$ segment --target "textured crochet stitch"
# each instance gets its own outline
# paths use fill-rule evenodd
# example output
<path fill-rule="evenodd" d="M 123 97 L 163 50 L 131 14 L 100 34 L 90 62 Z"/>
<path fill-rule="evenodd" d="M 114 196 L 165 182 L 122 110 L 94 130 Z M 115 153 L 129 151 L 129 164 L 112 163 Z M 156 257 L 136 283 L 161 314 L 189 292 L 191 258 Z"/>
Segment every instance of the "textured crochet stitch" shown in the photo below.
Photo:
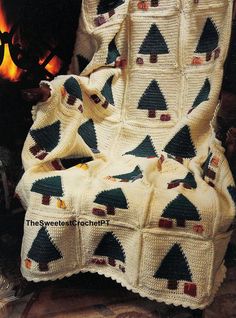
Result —
<path fill-rule="evenodd" d="M 36 226 L 25 225 L 21 256 L 22 262 L 21 268 L 23 276 L 30 281 L 56 280 L 79 272 L 93 272 L 112 278 L 130 290 L 150 299 L 193 308 L 203 308 L 213 301 L 216 292 L 225 277 L 224 255 L 231 235 L 232 225 L 235 215 L 236 189 L 222 145 L 215 137 L 214 116 L 218 103 L 222 80 L 224 63 L 227 53 L 230 36 L 232 9 L 232 0 L 207 0 L 203 1 L 183 0 L 169 0 L 149 1 L 144 11 L 137 0 L 84 0 L 73 58 L 69 75 L 60 76 L 47 83 L 51 89 L 51 96 L 47 101 L 36 105 L 34 122 L 26 139 L 22 154 L 25 172 L 16 189 L 26 209 L 26 219 L 35 221 Z M 103 220 L 110 222 L 97 226 L 73 226 L 75 221 L 83 224 L 91 220 L 95 222 Z M 60 219 L 60 226 L 51 225 Z"/>

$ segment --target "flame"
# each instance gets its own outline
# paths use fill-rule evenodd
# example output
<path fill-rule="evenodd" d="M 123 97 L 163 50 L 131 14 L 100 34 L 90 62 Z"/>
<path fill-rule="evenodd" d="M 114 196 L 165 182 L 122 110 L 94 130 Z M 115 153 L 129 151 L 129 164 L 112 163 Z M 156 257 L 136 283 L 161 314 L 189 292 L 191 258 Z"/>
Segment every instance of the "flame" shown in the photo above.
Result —
<path fill-rule="evenodd" d="M 62 65 L 62 61 L 56 56 L 55 55 L 45 67 L 45 69 L 51 73 L 51 74 L 55 75 L 59 72 Z M 45 59 L 49 54 L 49 51 L 48 53 L 44 55 L 46 56 L 44 58 L 40 59 L 39 63 L 42 64 L 43 64 L 43 63 Z"/>
<path fill-rule="evenodd" d="M 8 79 L 13 81 L 17 81 L 19 78 L 22 72 L 14 63 L 11 58 L 8 45 L 5 44 L 4 56 L 4 60 L 0 66 L 0 76 L 1 76 Z M 6 32 L 10 32 L 11 28 L 11 25 L 7 23 L 7 20 L 5 15 L 4 12 L 3 6 L 1 0 L 0 3 L 0 30 L 2 33 Z M 0 40 L 0 45 L 2 44 Z"/>
<path fill-rule="evenodd" d="M 5 32 L 9 32 L 11 27 L 12 26 L 8 25 L 6 20 L 7 20 L 4 14 L 4 11 L 3 6 L 1 0 L 0 3 L 0 29 L 2 32 L 7 31 Z"/>
<path fill-rule="evenodd" d="M 9 49 L 8 44 L 5 44 L 4 51 L 4 58 L 2 63 L 0 66 L 0 76 L 4 78 L 8 79 L 12 81 L 17 81 L 20 77 L 23 72 L 23 70 L 19 69 L 14 63 L 11 58 L 10 52 Z M 55 55 L 45 67 L 45 69 L 51 73 L 52 75 L 56 75 L 59 71 L 62 65 L 62 61 L 56 56 Z M 1 0 L 0 1 L 0 30 L 2 33 L 6 32 L 10 32 L 12 26 L 11 24 L 7 22 L 7 19 L 4 13 L 4 10 L 3 5 Z M 47 56 L 49 55 L 49 52 L 47 52 L 44 57 L 40 59 L 39 63 L 42 64 Z M 2 44 L 0 39 L 0 45 Z"/>

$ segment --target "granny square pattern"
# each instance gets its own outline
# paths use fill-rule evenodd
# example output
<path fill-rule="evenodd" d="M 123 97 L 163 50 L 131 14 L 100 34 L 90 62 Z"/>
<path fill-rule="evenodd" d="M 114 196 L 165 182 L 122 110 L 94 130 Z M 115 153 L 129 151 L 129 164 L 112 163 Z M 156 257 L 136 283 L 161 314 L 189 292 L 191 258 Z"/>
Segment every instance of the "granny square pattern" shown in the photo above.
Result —
<path fill-rule="evenodd" d="M 232 231 L 232 226 L 235 216 L 236 191 L 234 181 L 220 141 L 215 138 L 214 115 L 218 105 L 223 73 L 223 67 L 229 46 L 233 0 L 84 0 L 69 74 L 56 77 L 53 81 L 45 83 L 51 88 L 51 97 L 45 102 L 37 104 L 34 108 L 34 121 L 25 142 L 22 155 L 25 172 L 16 189 L 26 210 L 24 233 L 21 256 L 21 268 L 23 276 L 30 281 L 56 280 L 80 272 L 88 271 L 109 277 L 143 297 L 169 304 L 188 306 L 194 309 L 206 307 L 212 301 L 225 276 L 224 256 Z"/>

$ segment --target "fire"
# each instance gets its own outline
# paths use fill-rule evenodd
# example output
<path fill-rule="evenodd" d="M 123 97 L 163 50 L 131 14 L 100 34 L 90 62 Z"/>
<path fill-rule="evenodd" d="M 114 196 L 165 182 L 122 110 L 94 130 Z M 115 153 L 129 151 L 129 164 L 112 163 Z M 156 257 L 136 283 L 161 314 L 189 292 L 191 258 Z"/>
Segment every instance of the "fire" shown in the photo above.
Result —
<path fill-rule="evenodd" d="M 55 75 L 59 72 L 62 65 L 62 63 L 60 59 L 56 56 L 55 55 L 45 67 L 45 69 L 51 73 L 51 74 Z M 40 59 L 39 64 L 43 64 L 43 63 L 45 59 L 49 54 L 49 51 L 45 56 L 44 58 Z"/>
<path fill-rule="evenodd" d="M 23 70 L 19 69 L 14 63 L 11 57 L 8 44 L 4 44 L 4 58 L 2 63 L 0 66 L 0 77 L 8 79 L 12 81 L 16 81 L 20 79 L 20 77 L 23 72 Z M 45 67 L 45 69 L 51 73 L 52 75 L 56 75 L 59 71 L 62 65 L 62 61 L 56 56 L 55 55 Z M 0 29 L 1 33 L 8 32 L 10 32 L 12 25 L 8 23 L 5 13 L 4 15 L 4 10 L 3 5 L 1 0 L 0 1 Z M 47 56 L 50 54 L 46 53 L 44 58 L 40 59 L 39 64 L 42 64 Z M 1 38 L 0 41 L 0 48 L 3 43 L 1 43 Z"/>
<path fill-rule="evenodd" d="M 4 57 L 3 63 L 0 66 L 0 74 L 3 78 L 7 78 L 13 81 L 17 81 L 19 78 L 22 72 L 23 71 L 19 70 L 12 60 L 10 54 L 8 45 L 5 44 Z M 0 2 L 0 30 L 2 33 L 6 32 L 10 32 L 11 28 L 11 25 L 7 23 L 7 20 L 5 14 L 4 16 L 4 11 L 3 6 L 1 0 Z M 0 41 L 0 45 L 2 45 L 1 40 Z"/>
<path fill-rule="evenodd" d="M 2 32 L 7 31 L 5 32 L 9 32 L 11 27 L 12 26 L 8 25 L 6 20 L 7 20 L 4 14 L 4 11 L 3 6 L 1 0 L 0 3 L 0 29 Z"/>

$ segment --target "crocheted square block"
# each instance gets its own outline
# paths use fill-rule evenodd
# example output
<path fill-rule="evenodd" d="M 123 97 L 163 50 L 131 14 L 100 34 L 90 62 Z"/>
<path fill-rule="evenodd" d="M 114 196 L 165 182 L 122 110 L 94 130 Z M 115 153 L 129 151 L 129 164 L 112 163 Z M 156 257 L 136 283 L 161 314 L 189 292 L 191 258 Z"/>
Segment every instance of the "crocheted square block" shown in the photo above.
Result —
<path fill-rule="evenodd" d="M 212 66 L 205 72 L 199 72 L 198 68 L 193 68 L 187 72 L 185 74 L 183 78 L 185 82 L 186 98 L 186 103 L 184 104 L 183 111 L 185 114 L 189 114 L 189 116 L 194 116 L 194 113 L 204 112 L 208 116 L 213 116 L 213 111 L 214 113 L 215 106 L 214 106 L 218 99 L 218 94 L 215 88 L 216 86 L 220 85 L 221 80 L 223 75 L 222 71 L 217 71 L 217 75 L 213 77 L 211 76 Z"/>
<path fill-rule="evenodd" d="M 50 215 L 42 213 L 35 213 L 35 211 L 28 210 L 25 220 L 25 228 L 29 229 L 24 237 L 24 249 L 22 253 L 22 260 L 26 266 L 21 266 L 25 275 L 36 281 L 40 279 L 44 279 L 49 276 L 53 279 L 55 271 L 60 276 L 65 268 L 68 272 L 75 271 L 76 267 L 80 265 L 80 252 L 77 256 L 76 252 L 79 246 L 79 228 L 74 225 L 75 217 L 71 214 L 57 216 L 56 212 L 54 215 Z M 27 233 L 31 233 L 29 237 Z"/>
<path fill-rule="evenodd" d="M 177 51 L 176 40 L 179 35 L 179 27 L 178 16 L 175 11 L 171 11 L 169 15 L 159 16 L 158 12 L 152 15 L 147 15 L 144 19 L 137 14 L 131 14 L 131 36 L 133 40 L 131 43 L 130 65 L 141 68 L 146 67 L 153 68 L 155 64 L 160 67 L 175 67 L 177 62 Z M 137 58 L 143 58 L 143 65 L 136 63 Z"/>
<path fill-rule="evenodd" d="M 158 189 L 166 187 L 166 182 L 169 183 L 168 178 L 174 179 L 178 178 L 176 173 L 173 171 L 168 174 L 166 172 L 166 176 L 158 175 L 158 183 L 153 196 L 150 206 L 150 216 L 148 222 L 148 227 L 155 229 L 160 232 L 168 230 L 170 234 L 175 233 L 187 233 L 192 236 L 211 237 L 213 233 L 213 229 L 212 225 L 219 220 L 220 216 L 217 212 L 217 203 L 215 200 L 214 190 L 206 185 L 205 190 L 207 194 L 204 202 L 200 200 L 202 193 L 198 188 L 194 189 L 185 189 L 182 183 L 177 187 L 164 192 L 162 196 L 162 201 L 158 200 Z M 165 219 L 167 221 L 172 221 L 172 227 L 161 226 Z"/>
<path fill-rule="evenodd" d="M 174 71 L 166 72 L 136 70 L 131 72 L 128 87 L 130 93 L 127 98 L 127 119 L 133 122 L 137 122 L 142 118 L 144 127 L 155 127 L 157 124 L 161 127 L 171 127 L 177 122 L 178 118 L 177 110 L 179 102 L 179 95 L 177 89 L 177 83 L 179 83 L 181 76 L 179 72 Z M 168 116 L 166 121 L 162 120 L 164 115 Z"/>
<path fill-rule="evenodd" d="M 91 75 L 90 80 L 90 85 L 97 88 L 101 93 L 102 95 L 102 103 L 107 102 L 110 109 L 112 108 L 113 115 L 112 115 L 114 120 L 116 116 L 120 116 L 120 110 L 122 103 L 123 99 L 123 95 L 122 92 L 123 92 L 125 88 L 124 83 L 120 69 L 116 68 L 117 69 L 111 68 L 109 73 L 106 70 L 102 69 L 98 71 L 100 78 L 98 82 L 97 76 Z"/>
<path fill-rule="evenodd" d="M 200 65 L 213 64 L 217 61 L 214 57 L 216 51 L 220 48 L 221 52 L 220 55 L 223 54 L 224 56 L 224 50 L 226 49 L 226 45 L 225 41 L 227 36 L 223 27 L 224 21 L 223 16 L 227 14 L 228 7 L 226 6 L 221 8 L 221 10 L 212 7 L 212 8 L 207 10 L 201 11 L 192 12 L 191 15 L 186 15 L 184 23 L 185 27 L 182 32 L 186 32 L 185 34 L 185 39 L 183 52 L 184 58 L 184 63 L 188 65 L 192 65 L 196 67 Z M 186 30 L 190 30 L 187 33 Z"/>
<path fill-rule="evenodd" d="M 126 160 L 126 156 L 130 155 L 135 165 L 137 159 L 137 164 L 142 163 L 142 161 L 148 159 L 152 160 L 153 159 L 158 158 L 159 154 L 160 146 L 162 142 L 165 135 L 165 129 L 161 134 L 163 138 L 161 139 L 159 134 L 152 127 L 146 128 L 145 126 L 137 125 L 135 121 L 129 120 L 128 123 L 123 126 L 120 132 L 120 135 L 117 141 L 117 145 L 116 152 L 122 156 Z M 127 136 L 133 140 L 130 142 L 128 141 Z"/>
<path fill-rule="evenodd" d="M 118 64 L 126 66 L 125 65 L 124 61 L 127 60 L 127 48 L 128 44 L 125 40 L 126 36 L 126 29 L 120 29 L 119 24 L 124 22 L 124 25 L 127 25 L 127 20 L 125 20 L 126 16 L 124 13 L 124 15 L 118 14 L 119 19 L 112 30 L 112 32 L 107 32 L 107 28 L 100 30 L 95 30 L 95 33 L 99 33 L 99 45 L 93 53 L 93 65 L 96 64 L 97 68 L 101 67 L 105 65 L 109 65 L 118 67 Z M 83 44 L 78 42 L 77 47 L 78 52 L 80 52 L 80 46 Z M 123 61 L 122 63 L 119 61 Z"/>
<path fill-rule="evenodd" d="M 136 285 L 138 272 L 138 268 L 137 266 L 140 255 L 141 243 L 141 234 L 137 229 L 130 227 L 122 226 L 118 223 L 111 221 L 110 220 L 109 227 L 105 225 L 101 226 L 96 226 L 96 230 L 94 230 L 94 226 L 85 226 L 81 227 L 82 249 L 83 258 L 82 265 L 85 270 L 94 271 L 108 275 L 112 275 L 112 278 L 121 282 L 127 280 L 131 284 Z M 84 221 L 90 219 L 87 218 L 82 220 Z M 97 221 L 97 219 L 92 219 L 93 221 Z"/>
<path fill-rule="evenodd" d="M 97 118 L 92 119 L 92 118 L 86 120 L 82 122 L 78 129 L 78 134 L 80 139 L 81 137 L 82 139 L 87 146 L 91 149 L 92 153 L 99 155 L 99 154 L 109 152 L 110 150 L 111 145 L 116 136 L 116 127 L 111 128 L 109 120 L 103 120 L 102 122 L 98 115 Z M 105 144 L 104 142 L 101 144 L 100 140 L 105 140 Z M 97 113 L 101 116 L 103 114 Z"/>
<path fill-rule="evenodd" d="M 87 194 L 80 199 L 80 203 L 81 207 L 80 214 L 93 217 L 96 217 L 97 220 L 102 219 L 113 221 L 119 221 L 125 225 L 140 226 L 144 222 L 144 218 L 146 206 L 150 197 L 150 190 L 145 187 L 146 186 L 137 182 L 112 182 L 104 178 L 102 181 L 94 180 L 93 186 Z M 143 199 L 141 200 L 137 200 L 138 197 Z"/>
<path fill-rule="evenodd" d="M 204 242 L 191 239 L 185 240 L 179 236 L 175 235 L 166 237 L 166 234 L 158 234 L 154 232 L 145 232 L 143 236 L 143 245 L 141 263 L 139 284 L 148 291 L 149 294 L 153 296 L 161 293 L 163 298 L 169 294 L 175 289 L 175 298 L 176 302 L 186 303 L 184 302 L 191 296 L 191 301 L 196 304 L 204 301 L 205 298 L 209 297 L 208 290 L 210 283 L 210 278 L 211 268 L 204 265 L 211 263 L 214 253 L 214 245 L 210 242 Z M 192 284 L 192 290 L 193 292 L 193 285 L 195 293 L 186 292 L 186 284 Z M 195 268 L 196 261 L 200 258 L 202 263 L 199 263 L 197 272 Z M 154 256 L 158 253 L 158 259 Z M 198 252 L 196 253 L 196 247 Z"/>

